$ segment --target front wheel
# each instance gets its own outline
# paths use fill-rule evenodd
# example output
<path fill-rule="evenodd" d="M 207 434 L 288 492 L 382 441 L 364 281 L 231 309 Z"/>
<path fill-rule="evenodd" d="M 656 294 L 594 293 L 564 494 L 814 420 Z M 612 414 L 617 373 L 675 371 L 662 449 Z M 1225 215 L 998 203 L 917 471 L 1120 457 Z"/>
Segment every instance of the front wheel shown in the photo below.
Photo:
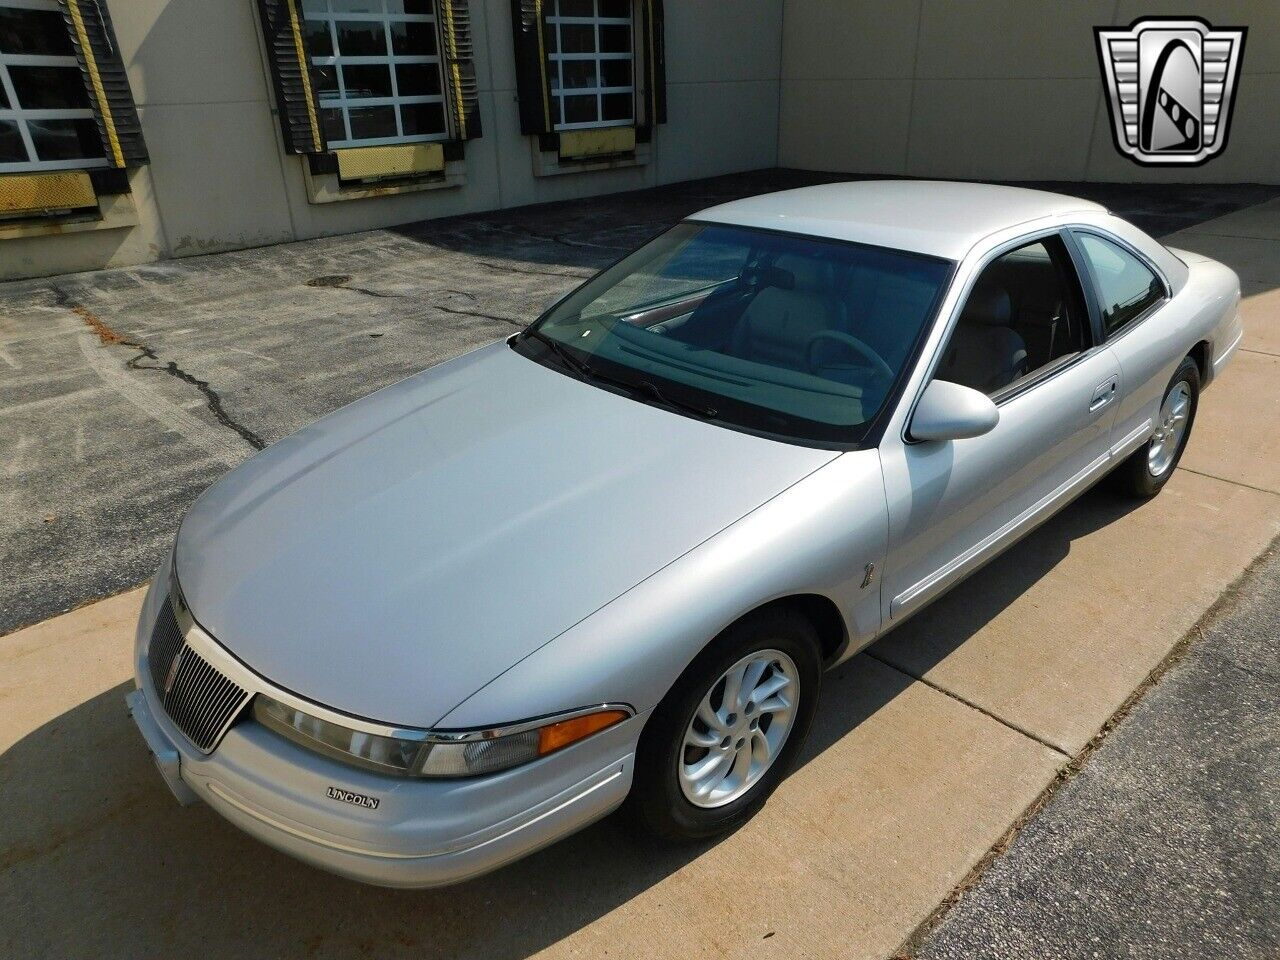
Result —
<path fill-rule="evenodd" d="M 1150 498 L 1159 493 L 1174 471 L 1184 451 L 1196 414 L 1200 388 L 1199 370 L 1194 360 L 1188 356 L 1181 362 L 1165 392 L 1154 432 L 1150 440 L 1124 461 L 1114 475 L 1117 484 L 1122 491 L 1141 498 Z"/>
<path fill-rule="evenodd" d="M 806 738 L 816 706 L 822 668 L 818 638 L 810 622 L 789 610 L 779 609 L 751 616 L 728 628 L 698 656 L 659 705 L 641 737 L 629 806 L 641 826 L 666 840 L 694 840 L 728 832 L 751 818 L 790 770 Z"/>

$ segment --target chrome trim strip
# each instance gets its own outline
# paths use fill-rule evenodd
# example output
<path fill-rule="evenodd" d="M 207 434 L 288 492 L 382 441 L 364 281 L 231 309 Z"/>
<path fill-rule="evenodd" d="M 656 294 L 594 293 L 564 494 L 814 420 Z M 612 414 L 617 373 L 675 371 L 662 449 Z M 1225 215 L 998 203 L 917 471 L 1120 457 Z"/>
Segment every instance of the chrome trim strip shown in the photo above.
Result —
<path fill-rule="evenodd" d="M 636 715 L 635 707 L 623 702 L 608 702 L 583 706 L 539 717 L 529 718 L 487 728 L 465 730 L 412 728 L 401 727 L 340 712 L 290 692 L 258 674 L 222 646 L 196 622 L 181 592 L 175 566 L 170 583 L 170 594 L 179 628 L 188 646 L 208 663 L 251 695 L 262 694 L 319 719 L 345 728 L 381 736 L 432 743 L 454 743 L 487 739 L 524 732 L 554 723 L 605 710 L 618 710 L 626 713 L 628 719 Z"/>
<path fill-rule="evenodd" d="M 615 710 L 626 714 L 626 720 L 635 716 L 635 710 L 631 705 L 618 702 L 606 702 L 520 721 L 497 727 L 481 729 L 462 729 L 458 730 L 437 728 L 425 732 L 427 741 L 437 743 L 456 743 L 488 739 L 525 732 L 594 713 Z"/>
<path fill-rule="evenodd" d="M 1149 418 L 1112 446 L 1110 452 L 1112 458 L 1118 459 L 1130 452 L 1151 436 L 1154 422 Z"/>
<path fill-rule="evenodd" d="M 965 573 L 993 555 L 1009 540 L 1015 537 L 1058 504 L 1068 499 L 1112 461 L 1109 450 L 1030 507 L 979 542 L 895 597 L 890 605 L 890 619 L 895 618 L 918 606 L 935 596 Z"/>

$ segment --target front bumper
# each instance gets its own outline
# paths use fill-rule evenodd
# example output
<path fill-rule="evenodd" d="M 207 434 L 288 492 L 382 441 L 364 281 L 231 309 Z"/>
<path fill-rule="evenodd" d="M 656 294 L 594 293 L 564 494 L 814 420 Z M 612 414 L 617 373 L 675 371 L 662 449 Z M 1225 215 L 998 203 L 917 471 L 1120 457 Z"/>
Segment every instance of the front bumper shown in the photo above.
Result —
<path fill-rule="evenodd" d="M 202 800 L 237 827 L 273 847 L 320 868 L 364 882 L 393 887 L 427 887 L 455 883 L 489 871 L 547 845 L 608 814 L 625 799 L 631 784 L 635 745 L 645 716 L 634 717 L 547 758 L 491 776 L 456 780 L 401 779 L 361 770 L 306 750 L 246 717 L 231 728 L 211 755 L 198 752 L 163 712 L 147 668 L 146 645 L 165 590 L 154 585 L 143 607 L 135 656 L 136 689 L 126 701 L 165 781 L 182 802 Z M 378 800 L 375 808 L 350 802 L 348 795 Z"/>

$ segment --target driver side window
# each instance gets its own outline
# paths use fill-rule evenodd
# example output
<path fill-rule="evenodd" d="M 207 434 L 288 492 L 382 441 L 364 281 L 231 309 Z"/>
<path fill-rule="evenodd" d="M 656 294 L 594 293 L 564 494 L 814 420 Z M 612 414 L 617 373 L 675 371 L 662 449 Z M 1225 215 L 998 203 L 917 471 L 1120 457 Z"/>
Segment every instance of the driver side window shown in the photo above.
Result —
<path fill-rule="evenodd" d="M 1011 390 L 1061 364 L 1090 346 L 1087 312 L 1075 272 L 1061 238 L 1053 236 L 1022 246 L 1001 256 L 986 267 L 974 284 L 934 377 L 976 389 L 997 399 Z"/>

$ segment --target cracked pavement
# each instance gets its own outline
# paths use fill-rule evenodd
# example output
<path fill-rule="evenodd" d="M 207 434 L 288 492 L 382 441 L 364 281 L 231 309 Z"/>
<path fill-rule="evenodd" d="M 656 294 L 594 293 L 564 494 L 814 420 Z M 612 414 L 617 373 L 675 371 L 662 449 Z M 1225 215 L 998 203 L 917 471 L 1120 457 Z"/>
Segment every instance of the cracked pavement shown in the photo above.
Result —
<path fill-rule="evenodd" d="M 253 452 L 354 399 L 522 327 L 561 294 L 685 215 L 735 197 L 844 177 L 774 170 L 683 183 L 657 189 L 106 271 L 0 284 L 0 634 L 135 585 L 150 576 L 187 506 L 205 487 Z M 1094 184 L 1043 185 L 1097 199 L 1157 234 L 1263 200 L 1277 191 L 1262 187 L 1164 187 Z"/>

